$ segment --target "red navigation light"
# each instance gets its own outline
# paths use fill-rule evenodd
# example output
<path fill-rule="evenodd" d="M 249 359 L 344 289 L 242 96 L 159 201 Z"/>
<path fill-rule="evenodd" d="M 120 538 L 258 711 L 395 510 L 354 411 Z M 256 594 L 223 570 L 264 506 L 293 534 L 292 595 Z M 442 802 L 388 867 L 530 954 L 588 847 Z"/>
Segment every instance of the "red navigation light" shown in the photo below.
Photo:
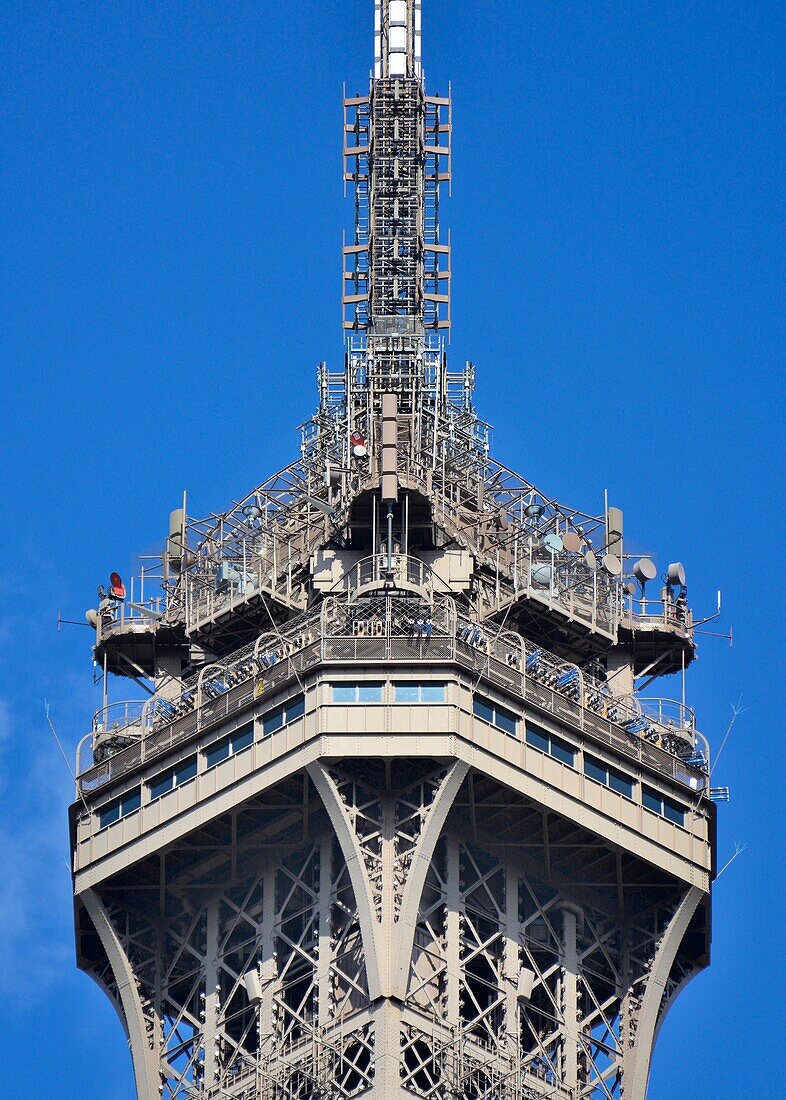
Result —
<path fill-rule="evenodd" d="M 367 443 L 364 435 L 360 430 L 355 430 L 350 435 L 350 441 L 353 454 L 357 457 L 364 457 L 367 453 Z"/>
<path fill-rule="evenodd" d="M 110 583 L 111 595 L 112 597 L 120 600 L 125 600 L 126 592 L 121 576 L 116 572 L 112 572 L 110 575 Z"/>

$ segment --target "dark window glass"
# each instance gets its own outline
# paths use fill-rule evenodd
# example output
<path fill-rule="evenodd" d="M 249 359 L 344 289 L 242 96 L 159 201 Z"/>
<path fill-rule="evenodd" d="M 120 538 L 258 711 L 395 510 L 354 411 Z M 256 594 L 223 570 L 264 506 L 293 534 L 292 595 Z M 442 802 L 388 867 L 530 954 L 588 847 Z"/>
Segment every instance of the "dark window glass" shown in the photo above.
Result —
<path fill-rule="evenodd" d="M 304 715 L 305 705 L 304 696 L 302 695 L 289 702 L 286 706 L 286 721 L 288 722 Z"/>
<path fill-rule="evenodd" d="M 166 772 L 150 781 L 149 786 L 151 800 L 155 800 L 172 789 L 173 783 L 173 772 Z"/>
<path fill-rule="evenodd" d="M 263 722 L 263 734 L 269 734 L 282 727 L 284 723 L 284 715 L 283 708 L 279 707 L 264 717 Z"/>
<path fill-rule="evenodd" d="M 575 750 L 568 744 L 552 736 L 551 741 L 551 755 L 556 759 L 573 767 L 575 759 Z"/>
<path fill-rule="evenodd" d="M 174 778 L 173 785 L 176 787 L 194 778 L 197 773 L 197 760 L 195 756 L 177 767 L 174 772 Z"/>
<path fill-rule="evenodd" d="M 632 797 L 633 789 L 633 783 L 627 777 L 612 769 L 609 769 L 609 778 L 608 783 L 610 788 L 630 798 Z"/>
<path fill-rule="evenodd" d="M 225 738 L 206 748 L 206 764 L 208 768 L 212 767 L 230 755 L 230 743 L 229 738 Z"/>
<path fill-rule="evenodd" d="M 527 724 L 526 727 L 526 739 L 527 743 L 543 752 L 549 753 L 549 740 L 548 736 L 538 728 Z"/>
<path fill-rule="evenodd" d="M 645 808 L 649 809 L 658 814 L 662 814 L 662 800 L 660 796 L 645 786 L 642 791 L 642 801 Z"/>
<path fill-rule="evenodd" d="M 682 806 L 667 799 L 663 799 L 663 816 L 669 820 L 681 826 L 684 825 L 685 810 Z"/>
<path fill-rule="evenodd" d="M 585 756 L 584 763 L 584 771 L 587 776 L 603 784 L 607 782 L 607 768 L 599 762 L 590 757 Z"/>
<path fill-rule="evenodd" d="M 232 735 L 232 748 L 233 752 L 239 752 L 253 744 L 254 734 L 253 724 L 249 724 Z"/>
<path fill-rule="evenodd" d="M 139 809 L 141 805 L 141 788 L 124 797 L 122 801 L 121 812 L 121 816 L 125 816 Z"/>
<path fill-rule="evenodd" d="M 119 798 L 99 811 L 99 824 L 101 829 L 139 809 L 141 804 L 141 789 L 137 789 Z"/>
<path fill-rule="evenodd" d="M 493 723 L 494 717 L 494 710 L 492 704 L 481 697 L 475 696 L 473 702 L 473 711 L 476 716 L 489 723 Z"/>
<path fill-rule="evenodd" d="M 120 819 L 120 802 L 118 801 L 101 810 L 99 814 L 100 827 L 102 828 Z"/>
<path fill-rule="evenodd" d="M 517 721 L 516 717 L 511 713 L 500 707 L 495 707 L 495 725 L 506 733 L 512 734 L 516 734 Z"/>

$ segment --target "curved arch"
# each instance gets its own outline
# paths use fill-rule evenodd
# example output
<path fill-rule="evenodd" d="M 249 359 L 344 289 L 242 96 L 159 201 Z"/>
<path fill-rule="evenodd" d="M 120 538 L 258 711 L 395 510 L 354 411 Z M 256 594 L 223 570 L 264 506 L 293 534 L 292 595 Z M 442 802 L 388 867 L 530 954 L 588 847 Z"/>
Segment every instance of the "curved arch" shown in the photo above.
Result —
<path fill-rule="evenodd" d="M 307 770 L 325 806 L 345 858 L 355 896 L 364 947 L 369 997 L 372 1002 L 383 995 L 380 962 L 381 956 L 377 939 L 379 924 L 375 916 L 371 888 L 357 838 L 350 821 L 346 808 L 334 783 L 322 765 L 317 762 L 307 765 Z"/>
<path fill-rule="evenodd" d="M 392 994 L 403 1001 L 406 997 L 410 963 L 413 947 L 420 903 L 426 877 L 437 842 L 442 832 L 448 813 L 469 770 L 469 765 L 463 761 L 455 761 L 438 789 L 421 830 L 411 862 L 397 922 L 392 965 Z"/>
<path fill-rule="evenodd" d="M 655 955 L 639 1012 L 634 1045 L 625 1056 L 623 1075 L 626 1100 L 646 1100 L 651 1055 L 656 1035 L 659 1012 L 669 975 L 680 945 L 703 895 L 699 888 L 691 887 L 683 898 L 665 931 Z"/>
<path fill-rule="evenodd" d="M 129 1040 L 138 1100 L 159 1100 L 160 1075 L 155 1054 L 148 1041 L 145 1026 L 143 1008 L 130 962 L 111 923 L 106 909 L 95 891 L 89 888 L 78 897 L 89 915 L 106 953 L 116 981 L 124 1018 L 124 1024 Z"/>

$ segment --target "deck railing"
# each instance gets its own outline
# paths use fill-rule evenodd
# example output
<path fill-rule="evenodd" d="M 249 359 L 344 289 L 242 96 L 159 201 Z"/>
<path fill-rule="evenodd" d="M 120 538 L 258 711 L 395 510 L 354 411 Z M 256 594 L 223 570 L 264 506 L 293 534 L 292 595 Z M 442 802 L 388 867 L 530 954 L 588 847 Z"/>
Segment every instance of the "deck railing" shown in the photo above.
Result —
<path fill-rule="evenodd" d="M 176 699 L 152 698 L 130 713 L 128 727 L 112 727 L 119 751 L 110 756 L 106 753 L 105 717 L 95 719 L 102 735 L 94 744 L 105 756 L 84 767 L 78 760 L 79 789 L 83 793 L 99 788 L 199 732 L 221 723 L 229 716 L 321 664 L 384 663 L 454 663 L 519 698 L 528 701 L 625 753 L 677 778 L 684 775 L 685 760 L 696 760 L 693 711 L 674 701 L 614 697 L 605 684 L 590 677 L 578 667 L 508 631 L 494 631 L 457 616 L 454 602 L 447 598 L 428 604 L 384 595 L 360 606 L 332 596 L 324 601 L 318 614 L 302 619 L 288 632 L 264 634 L 226 661 L 203 668 L 195 681 Z"/>

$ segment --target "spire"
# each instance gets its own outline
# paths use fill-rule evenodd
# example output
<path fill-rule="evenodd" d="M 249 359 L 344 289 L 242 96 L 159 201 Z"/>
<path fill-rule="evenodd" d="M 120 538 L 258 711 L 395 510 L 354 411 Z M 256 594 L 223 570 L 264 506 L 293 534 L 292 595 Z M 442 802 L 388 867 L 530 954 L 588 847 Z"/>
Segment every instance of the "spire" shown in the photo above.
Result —
<path fill-rule="evenodd" d="M 439 226 L 440 186 L 450 179 L 451 100 L 426 95 L 421 66 L 421 0 L 375 0 L 375 68 L 368 95 L 345 100 L 345 181 L 354 186 L 355 210 L 354 242 L 344 248 L 344 326 L 348 330 L 376 335 L 403 334 L 414 336 L 449 327 L 450 248 Z"/>
<path fill-rule="evenodd" d="M 375 65 L 374 74 L 376 79 L 391 77 L 421 77 L 421 0 L 375 0 Z"/>

